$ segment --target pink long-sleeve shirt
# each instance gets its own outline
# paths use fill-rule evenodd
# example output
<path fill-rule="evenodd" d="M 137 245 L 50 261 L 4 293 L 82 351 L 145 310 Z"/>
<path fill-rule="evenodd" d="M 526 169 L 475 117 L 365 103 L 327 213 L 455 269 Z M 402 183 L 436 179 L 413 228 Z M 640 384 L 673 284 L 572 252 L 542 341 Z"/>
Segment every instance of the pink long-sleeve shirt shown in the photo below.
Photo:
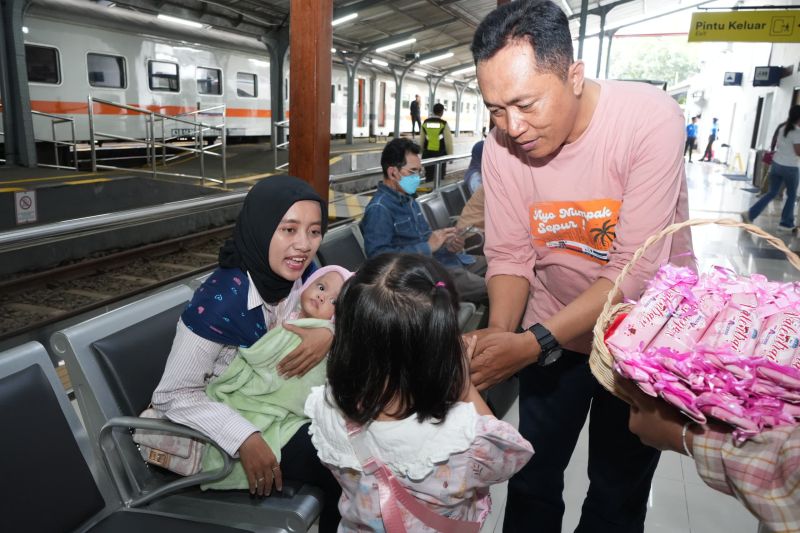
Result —
<path fill-rule="evenodd" d="M 512 275 L 526 278 L 531 286 L 522 326 L 526 327 L 549 318 L 575 299 L 601 276 L 613 281 L 646 239 L 671 224 L 686 220 L 688 215 L 687 188 L 682 154 L 685 138 L 682 114 L 677 104 L 663 91 L 647 84 L 611 81 L 597 81 L 601 88 L 599 100 L 588 127 L 576 141 L 566 145 L 548 162 L 532 160 L 503 132 L 495 128 L 485 143 L 482 167 L 485 191 L 487 279 L 499 275 Z M 648 251 L 624 279 L 621 288 L 626 299 L 638 299 L 645 284 L 661 264 L 671 260 L 685 264 L 692 247 L 688 229 L 663 239 Z M 581 353 L 590 353 L 591 331 L 563 346 Z"/>

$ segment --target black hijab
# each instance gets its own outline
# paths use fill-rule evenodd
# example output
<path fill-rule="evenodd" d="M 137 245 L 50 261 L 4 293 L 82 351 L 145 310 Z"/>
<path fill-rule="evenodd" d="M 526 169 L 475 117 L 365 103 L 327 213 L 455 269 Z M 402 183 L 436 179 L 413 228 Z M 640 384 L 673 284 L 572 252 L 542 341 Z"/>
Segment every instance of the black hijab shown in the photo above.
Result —
<path fill-rule="evenodd" d="M 248 192 L 234 230 L 234 239 L 227 241 L 219 250 L 219 265 L 224 268 L 239 268 L 250 274 L 260 295 L 267 303 L 274 304 L 288 296 L 294 283 L 279 276 L 270 268 L 268 255 L 271 240 L 281 220 L 292 205 L 299 201 L 308 200 L 316 201 L 320 204 L 322 219 L 322 234 L 326 232 L 328 220 L 327 204 L 308 183 L 298 178 L 286 175 L 279 175 L 269 177 L 259 182 Z"/>

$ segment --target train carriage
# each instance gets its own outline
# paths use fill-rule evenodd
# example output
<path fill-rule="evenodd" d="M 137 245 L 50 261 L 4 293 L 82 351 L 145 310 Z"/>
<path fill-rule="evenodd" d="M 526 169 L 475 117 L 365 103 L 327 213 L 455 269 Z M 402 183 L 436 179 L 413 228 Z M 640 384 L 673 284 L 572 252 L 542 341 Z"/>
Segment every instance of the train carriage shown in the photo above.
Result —
<path fill-rule="evenodd" d="M 216 125 L 221 122 L 223 104 L 228 136 L 249 138 L 271 135 L 272 116 L 269 55 L 266 46 L 257 39 L 212 29 L 178 26 L 149 15 L 78 0 L 34 0 L 24 19 L 26 55 L 32 111 L 75 119 L 77 141 L 89 141 L 88 97 L 140 108 L 172 116 L 210 108 L 199 116 L 201 121 Z M 387 135 L 394 131 L 396 87 L 391 74 L 363 63 L 355 79 L 353 135 L 361 138 L 372 134 Z M 124 108 L 95 102 L 93 107 L 95 131 L 125 138 L 140 139 L 148 137 L 146 116 Z M 347 73 L 343 65 L 334 63 L 332 71 L 331 104 L 331 135 L 344 135 L 347 128 Z M 421 77 L 410 72 L 402 85 L 400 131 L 411 131 L 409 105 L 415 94 L 421 94 L 423 120 L 428 114 L 428 83 Z M 461 131 L 478 131 L 483 115 L 483 107 L 475 90 L 468 87 L 462 96 Z M 435 100 L 445 105 L 445 118 L 454 130 L 456 125 L 456 90 L 444 82 L 438 86 Z M 155 137 L 189 137 L 195 135 L 194 126 L 172 120 L 155 123 Z M 36 141 L 52 140 L 52 118 L 33 114 Z M 58 140 L 69 141 L 72 135 L 67 125 L 55 125 Z M 288 99 L 288 67 L 282 75 Z M 109 139 L 96 134 L 97 141 Z M 206 136 L 219 135 L 212 130 Z"/>

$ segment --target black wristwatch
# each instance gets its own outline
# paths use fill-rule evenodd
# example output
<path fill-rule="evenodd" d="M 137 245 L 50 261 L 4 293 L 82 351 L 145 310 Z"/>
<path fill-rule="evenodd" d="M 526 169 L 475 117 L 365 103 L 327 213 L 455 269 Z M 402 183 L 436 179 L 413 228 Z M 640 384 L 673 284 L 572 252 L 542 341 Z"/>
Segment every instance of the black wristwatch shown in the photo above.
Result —
<path fill-rule="evenodd" d="M 541 352 L 537 364 L 541 366 L 546 366 L 551 364 L 560 358 L 562 352 L 560 344 L 548 329 L 539 323 L 535 323 L 528 329 L 536 338 L 541 348 Z"/>

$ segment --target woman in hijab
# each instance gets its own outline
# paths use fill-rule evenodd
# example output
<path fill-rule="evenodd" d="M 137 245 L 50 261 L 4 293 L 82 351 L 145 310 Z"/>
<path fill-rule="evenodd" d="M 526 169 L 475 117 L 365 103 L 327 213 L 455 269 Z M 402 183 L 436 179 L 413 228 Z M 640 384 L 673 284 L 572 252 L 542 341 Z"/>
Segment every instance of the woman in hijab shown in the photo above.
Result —
<path fill-rule="evenodd" d="M 153 395 L 153 406 L 172 421 L 196 429 L 216 441 L 231 456 L 239 456 L 249 482 L 251 494 L 269 495 L 273 485 L 280 491 L 284 477 L 318 486 L 326 495 L 320 522 L 320 531 L 335 531 L 339 520 L 337 505 L 340 489 L 335 480 L 319 461 L 304 425 L 278 450 L 271 450 L 257 428 L 228 406 L 211 400 L 205 393 L 207 383 L 226 369 L 241 346 L 249 347 L 271 328 L 281 324 L 298 305 L 303 278 L 311 273 L 309 268 L 327 227 L 327 205 L 305 181 L 289 176 L 274 176 L 260 182 L 248 192 L 235 227 L 234 236 L 220 250 L 219 267 L 197 290 L 177 325 L 176 336 L 161 380 Z M 286 324 L 287 328 L 302 338 L 300 346 L 282 361 L 278 368 L 284 377 L 302 375 L 322 360 L 330 347 L 333 336 L 327 328 L 303 329 Z"/>

